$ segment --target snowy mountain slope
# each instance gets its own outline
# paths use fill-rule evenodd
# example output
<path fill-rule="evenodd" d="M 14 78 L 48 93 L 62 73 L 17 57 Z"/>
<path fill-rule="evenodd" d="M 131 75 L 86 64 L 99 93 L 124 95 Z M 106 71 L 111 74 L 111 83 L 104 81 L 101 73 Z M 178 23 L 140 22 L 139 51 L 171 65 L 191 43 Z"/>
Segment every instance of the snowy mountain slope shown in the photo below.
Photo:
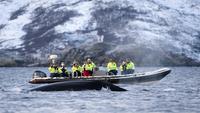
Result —
<path fill-rule="evenodd" d="M 120 0 L 116 1 L 112 0 L 53 0 L 27 0 L 23 1 L 17 0 L 4 0 L 0 2 L 0 13 L 2 16 L 0 19 L 0 49 L 12 57 L 16 52 L 19 57 L 24 55 L 36 58 L 43 59 L 49 54 L 54 53 L 61 54 L 66 61 L 71 61 L 75 57 L 80 58 L 84 58 L 88 56 L 92 57 L 98 61 L 104 62 L 107 57 L 113 57 L 117 59 L 122 59 L 126 57 L 134 58 L 138 64 L 144 65 L 148 64 L 153 65 L 165 64 L 180 65 L 194 65 L 199 64 L 200 60 L 200 2 L 197 0 L 145 0 Z M 99 36 L 104 36 L 104 41 L 102 45 L 97 42 Z M 76 52 L 84 52 L 79 54 L 75 53 Z M 72 55 L 77 54 L 77 56 Z"/>

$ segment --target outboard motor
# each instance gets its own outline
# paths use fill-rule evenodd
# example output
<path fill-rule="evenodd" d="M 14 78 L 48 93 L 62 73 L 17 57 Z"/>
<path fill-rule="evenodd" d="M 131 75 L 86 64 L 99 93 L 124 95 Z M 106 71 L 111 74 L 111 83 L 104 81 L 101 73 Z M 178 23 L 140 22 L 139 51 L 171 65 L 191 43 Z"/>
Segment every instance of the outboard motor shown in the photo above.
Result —
<path fill-rule="evenodd" d="M 48 76 L 43 72 L 38 70 L 34 72 L 32 76 L 32 78 L 43 78 Z"/>

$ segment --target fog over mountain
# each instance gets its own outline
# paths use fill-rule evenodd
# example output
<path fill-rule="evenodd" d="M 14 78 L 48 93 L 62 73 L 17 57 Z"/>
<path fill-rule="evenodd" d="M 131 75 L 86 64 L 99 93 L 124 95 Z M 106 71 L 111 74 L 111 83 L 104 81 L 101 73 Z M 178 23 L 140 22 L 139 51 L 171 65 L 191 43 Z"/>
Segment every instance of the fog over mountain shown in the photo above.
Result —
<path fill-rule="evenodd" d="M 103 64 L 111 57 L 120 62 L 126 58 L 130 58 L 135 61 L 136 65 L 143 66 L 178 66 L 176 65 L 200 66 L 200 0 L 0 0 L 0 12 L 1 16 L 0 21 L 0 66 L 25 66 L 35 64 L 47 64 L 47 58 L 49 54 L 58 54 L 62 60 L 69 64 L 75 59 L 81 61 L 90 56 L 96 63 Z"/>

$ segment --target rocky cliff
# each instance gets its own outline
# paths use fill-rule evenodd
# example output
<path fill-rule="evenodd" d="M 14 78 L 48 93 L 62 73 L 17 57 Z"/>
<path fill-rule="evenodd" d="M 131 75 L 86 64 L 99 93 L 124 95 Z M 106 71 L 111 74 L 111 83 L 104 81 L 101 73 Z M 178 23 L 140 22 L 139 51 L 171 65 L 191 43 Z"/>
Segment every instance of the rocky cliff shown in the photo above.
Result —
<path fill-rule="evenodd" d="M 0 19 L 0 66 L 28 66 L 47 65 L 48 63 L 47 58 L 49 54 L 58 54 L 62 60 L 71 65 L 74 59 L 81 61 L 90 56 L 97 64 L 105 64 L 109 58 L 114 58 L 120 63 L 124 58 L 132 58 L 137 65 L 142 66 L 200 66 L 200 1 L 196 0 L 162 0 L 133 0 L 78 0 L 28 0 L 24 1 L 18 0 L 0 0 L 0 13 L 2 16 Z"/>

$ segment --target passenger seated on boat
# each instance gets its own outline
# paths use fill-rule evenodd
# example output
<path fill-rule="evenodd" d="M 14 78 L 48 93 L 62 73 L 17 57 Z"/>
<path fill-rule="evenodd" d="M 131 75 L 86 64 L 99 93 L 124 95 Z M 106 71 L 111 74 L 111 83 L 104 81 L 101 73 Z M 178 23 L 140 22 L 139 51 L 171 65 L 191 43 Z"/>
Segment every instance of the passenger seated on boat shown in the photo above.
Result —
<path fill-rule="evenodd" d="M 69 74 L 66 67 L 65 68 L 65 63 L 63 62 L 61 62 L 61 66 L 58 68 L 58 72 L 60 75 L 60 76 L 64 77 L 68 77 L 69 75 Z"/>
<path fill-rule="evenodd" d="M 112 59 L 110 59 L 107 65 L 108 75 L 117 75 L 118 71 L 117 73 L 117 66 L 116 62 Z"/>
<path fill-rule="evenodd" d="M 122 63 L 121 67 L 120 65 L 121 74 L 133 74 L 135 69 L 135 65 L 134 64 L 130 59 L 126 59 L 126 61 Z"/>
<path fill-rule="evenodd" d="M 50 73 L 50 77 L 59 77 L 60 76 L 58 72 L 58 66 L 56 64 L 52 64 L 48 69 Z"/>
<path fill-rule="evenodd" d="M 82 71 L 82 67 L 77 63 L 79 62 L 74 62 L 72 68 L 72 73 L 74 77 L 81 76 Z"/>
<path fill-rule="evenodd" d="M 126 67 L 126 62 L 124 60 L 120 66 L 120 70 L 122 75 L 127 74 L 125 73 Z"/>
<path fill-rule="evenodd" d="M 93 72 L 96 67 L 96 65 L 90 60 L 92 59 L 87 59 L 87 60 L 82 67 L 83 69 L 83 76 L 92 76 L 93 74 Z"/>

